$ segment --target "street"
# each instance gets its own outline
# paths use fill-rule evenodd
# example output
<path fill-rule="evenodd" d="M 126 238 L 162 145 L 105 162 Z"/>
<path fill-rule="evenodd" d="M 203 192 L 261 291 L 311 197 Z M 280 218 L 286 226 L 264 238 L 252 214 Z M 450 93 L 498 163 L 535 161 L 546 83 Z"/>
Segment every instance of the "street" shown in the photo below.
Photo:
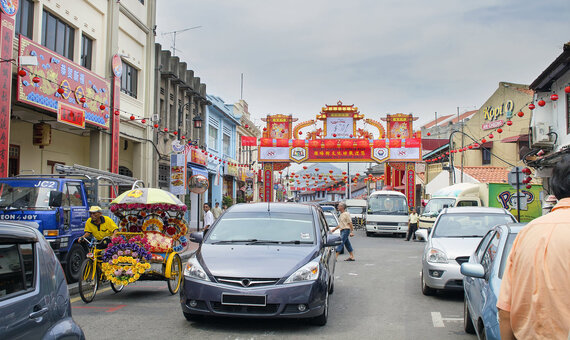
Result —
<path fill-rule="evenodd" d="M 421 295 L 419 278 L 421 254 L 424 246 L 423 242 L 405 242 L 404 239 L 390 236 L 366 237 L 363 231 L 357 231 L 351 240 L 355 249 L 356 262 L 344 262 L 347 254 L 339 256 L 335 276 L 335 290 L 331 298 L 328 324 L 323 327 L 313 326 L 302 320 L 279 320 L 208 318 L 195 322 L 187 322 L 181 312 L 178 296 L 170 296 L 165 282 L 140 281 L 126 287 L 122 292 L 115 294 L 108 288 L 100 289 L 92 304 L 84 304 L 79 297 L 72 297 L 73 318 L 83 329 L 87 339 L 104 338 L 146 339 L 155 338 L 181 338 L 196 337 L 203 339 L 316 338 L 407 339 L 476 339 L 463 331 L 463 293 L 445 293 L 429 297 Z"/>

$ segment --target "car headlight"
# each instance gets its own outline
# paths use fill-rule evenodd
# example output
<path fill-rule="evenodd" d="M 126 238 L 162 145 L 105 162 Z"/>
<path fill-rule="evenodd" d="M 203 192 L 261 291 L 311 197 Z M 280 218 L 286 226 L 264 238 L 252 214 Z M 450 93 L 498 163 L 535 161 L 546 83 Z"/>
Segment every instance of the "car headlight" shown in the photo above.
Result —
<path fill-rule="evenodd" d="M 448 259 L 447 258 L 446 253 L 441 250 L 434 248 L 430 248 L 427 253 L 426 256 L 427 262 L 434 263 L 448 263 Z"/>
<path fill-rule="evenodd" d="M 319 263 L 314 261 L 308 263 L 299 269 L 290 276 L 284 283 L 291 283 L 305 281 L 312 281 L 316 280 L 319 276 Z"/>
<path fill-rule="evenodd" d="M 196 257 L 191 257 L 187 262 L 187 263 L 184 269 L 184 276 L 197 279 L 208 281 L 210 281 L 207 274 L 206 273 L 199 263 L 199 262 Z"/>

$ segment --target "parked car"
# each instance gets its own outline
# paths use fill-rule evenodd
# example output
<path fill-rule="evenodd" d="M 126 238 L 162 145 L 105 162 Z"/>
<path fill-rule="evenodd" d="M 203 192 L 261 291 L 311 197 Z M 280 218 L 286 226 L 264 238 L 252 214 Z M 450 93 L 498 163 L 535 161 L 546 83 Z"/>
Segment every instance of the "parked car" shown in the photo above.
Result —
<path fill-rule="evenodd" d="M 199 232 L 192 233 L 190 239 L 201 244 L 195 254 L 189 258 L 184 270 L 185 283 L 181 295 L 182 312 L 189 321 L 200 315 L 264 318 L 310 318 L 316 325 L 325 325 L 328 318 L 329 296 L 334 290 L 334 272 L 336 261 L 333 247 L 340 244 L 340 236 L 329 233 L 328 226 L 322 211 L 315 205 L 284 203 L 235 204 L 222 215 L 205 235 Z"/>
<path fill-rule="evenodd" d="M 325 212 L 330 212 L 334 214 L 337 214 L 337 211 L 336 207 L 328 205 L 320 205 L 321 209 Z"/>
<path fill-rule="evenodd" d="M 526 224 L 507 224 L 497 226 L 491 229 L 482 240 L 467 262 L 461 265 L 461 272 L 464 276 L 464 328 L 467 333 L 476 333 L 479 339 L 500 339 L 500 332 L 498 320 L 498 313 L 496 305 L 507 258 L 517 234 Z"/>
<path fill-rule="evenodd" d="M 72 320 L 70 298 L 64 273 L 59 261 L 50 245 L 39 231 L 37 223 L 0 221 L 0 339 L 85 339 L 84 334 L 80 327 Z"/>
<path fill-rule="evenodd" d="M 461 207 L 457 208 L 444 208 L 436 220 L 428 237 L 422 258 L 422 269 L 420 277 L 422 293 L 427 296 L 435 293 L 436 289 L 443 290 L 463 290 L 463 276 L 460 272 L 460 265 L 468 260 L 470 255 L 475 249 L 485 234 L 495 225 L 516 222 L 515 218 L 507 211 L 501 208 L 477 207 Z"/>
<path fill-rule="evenodd" d="M 330 231 L 336 227 L 338 226 L 339 222 L 337 216 L 332 212 L 325 211 L 323 214 L 324 216 Z M 340 235 L 340 229 L 338 229 L 333 233 L 336 235 Z"/>

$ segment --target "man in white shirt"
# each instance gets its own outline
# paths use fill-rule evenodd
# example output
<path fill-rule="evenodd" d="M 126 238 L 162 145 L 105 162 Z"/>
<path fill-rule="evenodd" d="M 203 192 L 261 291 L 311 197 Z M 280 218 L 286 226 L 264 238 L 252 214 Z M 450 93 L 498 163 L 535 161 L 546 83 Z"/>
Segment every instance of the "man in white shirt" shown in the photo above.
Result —
<path fill-rule="evenodd" d="M 206 232 L 209 228 L 214 222 L 214 217 L 211 211 L 210 210 L 210 206 L 208 203 L 204 203 L 203 207 L 204 213 L 204 231 Z"/>

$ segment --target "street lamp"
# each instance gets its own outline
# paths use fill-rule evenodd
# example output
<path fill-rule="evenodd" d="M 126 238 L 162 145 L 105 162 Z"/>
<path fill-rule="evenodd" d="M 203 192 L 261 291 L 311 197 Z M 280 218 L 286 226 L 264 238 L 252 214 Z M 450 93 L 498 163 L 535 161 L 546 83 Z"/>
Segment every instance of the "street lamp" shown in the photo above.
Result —
<path fill-rule="evenodd" d="M 203 128 L 202 127 L 202 119 L 199 113 L 195 110 L 194 111 L 194 115 L 195 115 L 192 120 L 193 120 L 193 127 L 199 129 Z M 179 108 L 178 115 L 178 119 L 180 123 L 182 120 L 183 115 L 183 111 L 185 107 L 192 104 L 191 100 L 190 102 L 180 106 Z"/>
<path fill-rule="evenodd" d="M 202 127 L 202 121 L 203 121 L 199 113 L 196 113 L 196 116 L 194 116 L 193 121 L 194 128 L 201 129 Z"/>

